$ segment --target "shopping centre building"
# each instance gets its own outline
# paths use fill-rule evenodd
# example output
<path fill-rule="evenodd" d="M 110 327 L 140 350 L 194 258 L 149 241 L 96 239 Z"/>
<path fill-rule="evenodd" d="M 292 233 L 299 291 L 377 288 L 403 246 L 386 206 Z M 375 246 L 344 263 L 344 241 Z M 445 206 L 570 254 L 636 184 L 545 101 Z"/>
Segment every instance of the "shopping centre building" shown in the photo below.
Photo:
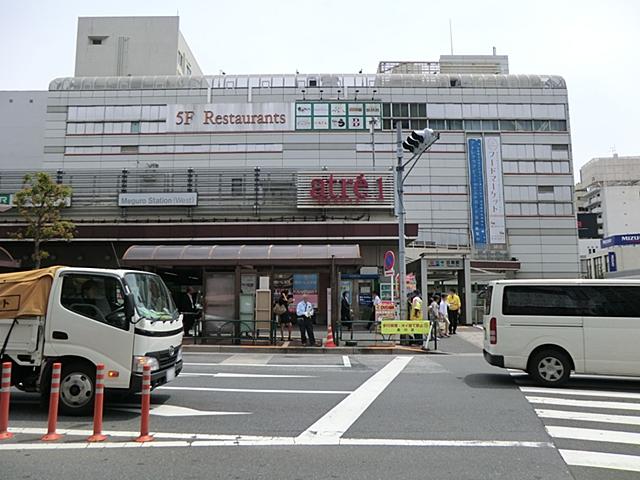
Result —
<path fill-rule="evenodd" d="M 71 244 L 51 243 L 54 263 L 116 266 L 121 263 L 159 270 L 170 282 L 218 285 L 217 292 L 206 290 L 210 305 L 229 304 L 223 315 L 242 315 L 242 301 L 235 300 L 237 293 L 254 290 L 260 276 L 271 276 L 271 284 L 315 294 L 322 313 L 328 287 L 350 291 L 354 306 L 365 311 L 373 290 L 386 283 L 382 267 L 384 251 L 397 249 L 398 225 L 394 212 L 395 124 L 400 121 L 404 132 L 428 127 L 440 132 L 440 139 L 425 153 L 407 177 L 404 195 L 409 266 L 432 290 L 456 283 L 465 294 L 476 292 L 488 279 L 577 277 L 579 273 L 576 215 L 573 204 L 573 179 L 567 86 L 560 76 L 509 74 L 506 56 L 442 56 L 438 62 L 381 62 L 375 74 L 296 74 L 105 76 L 58 78 L 49 83 L 42 137 L 23 139 L 43 146 L 41 163 L 34 165 L 16 155 L 1 154 L 0 194 L 18 191 L 25 168 L 42 169 L 74 190 L 64 215 L 77 223 L 77 235 Z M 2 92 L 2 100 L 12 96 L 10 107 L 15 123 L 38 111 L 28 108 L 27 97 L 41 92 Z M 14 209 L 1 213 L 0 234 L 5 239 L 20 221 Z M 8 240 L 2 243 L 13 256 L 28 264 L 29 244 Z M 91 31 L 89 38 L 103 38 L 93 49 L 108 46 L 110 36 Z M 297 247 L 264 253 L 267 245 Z M 466 311 L 472 310 L 474 295 L 465 295 Z M 5 118 L 0 136 L 8 137 Z"/>

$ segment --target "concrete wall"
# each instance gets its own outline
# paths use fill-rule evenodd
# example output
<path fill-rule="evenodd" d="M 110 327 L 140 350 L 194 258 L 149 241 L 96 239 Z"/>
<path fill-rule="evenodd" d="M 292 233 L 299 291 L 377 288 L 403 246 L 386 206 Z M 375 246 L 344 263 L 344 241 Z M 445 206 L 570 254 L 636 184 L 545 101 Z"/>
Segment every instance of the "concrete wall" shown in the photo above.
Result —
<path fill-rule="evenodd" d="M 40 170 L 43 164 L 45 136 L 45 126 L 48 92 L 30 91 L 1 91 L 0 96 L 0 109 L 2 113 L 0 117 L 0 169 Z"/>
<path fill-rule="evenodd" d="M 609 236 L 629 233 L 640 232 L 640 215 L 638 211 L 640 207 L 640 185 L 603 185 L 600 192 L 601 198 L 602 214 L 604 236 Z"/>
<path fill-rule="evenodd" d="M 76 46 L 76 58 L 75 77 L 88 76 L 177 75 L 179 24 L 179 17 L 79 17 L 78 22 L 78 30 Z M 92 45 L 92 39 L 101 39 L 101 45 Z"/>

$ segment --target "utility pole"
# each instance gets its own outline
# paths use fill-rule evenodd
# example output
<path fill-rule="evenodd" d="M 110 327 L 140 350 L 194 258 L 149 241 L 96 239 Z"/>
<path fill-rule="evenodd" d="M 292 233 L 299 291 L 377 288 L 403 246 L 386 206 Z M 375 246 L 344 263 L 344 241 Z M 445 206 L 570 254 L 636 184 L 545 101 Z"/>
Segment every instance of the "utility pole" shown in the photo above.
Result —
<path fill-rule="evenodd" d="M 406 301 L 406 270 L 405 247 L 405 216 L 403 198 L 403 187 L 404 181 L 403 177 L 404 171 L 401 121 L 396 121 L 396 142 L 397 164 L 395 169 L 396 175 L 396 214 L 398 218 L 398 252 L 399 274 L 399 303 L 398 314 L 400 320 L 405 319 Z"/>
<path fill-rule="evenodd" d="M 374 131 L 378 121 L 376 117 L 372 117 L 369 122 L 369 127 L 371 138 L 372 158 L 372 162 L 373 170 L 377 169 L 376 168 L 375 147 L 375 133 Z"/>

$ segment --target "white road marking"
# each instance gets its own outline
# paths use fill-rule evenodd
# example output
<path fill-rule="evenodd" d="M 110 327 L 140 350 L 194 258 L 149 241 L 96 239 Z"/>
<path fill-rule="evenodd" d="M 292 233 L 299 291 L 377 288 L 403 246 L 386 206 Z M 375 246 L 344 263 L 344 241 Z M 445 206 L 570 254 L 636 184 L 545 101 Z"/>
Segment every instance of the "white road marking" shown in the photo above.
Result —
<path fill-rule="evenodd" d="M 258 354 L 244 353 L 230 356 L 229 358 L 225 359 L 220 362 L 222 364 L 260 364 L 265 365 L 272 359 L 273 355 L 267 354 Z"/>
<path fill-rule="evenodd" d="M 157 390 L 176 390 L 189 391 L 212 392 L 225 392 L 248 393 L 268 393 L 291 394 L 331 394 L 346 395 L 352 393 L 351 391 L 315 390 L 302 390 L 254 389 L 227 388 L 207 387 L 187 387 L 167 386 L 157 387 Z"/>
<path fill-rule="evenodd" d="M 545 426 L 546 429 L 550 436 L 557 438 L 602 442 L 613 443 L 619 443 L 635 445 L 640 445 L 640 433 L 617 431 L 594 429 L 554 426 Z"/>
<path fill-rule="evenodd" d="M 577 466 L 611 469 L 638 472 L 640 472 L 640 456 L 636 456 L 588 451 L 559 449 L 559 452 L 568 465 Z"/>
<path fill-rule="evenodd" d="M 538 448 L 554 448 L 553 444 L 549 442 L 506 441 L 496 440 L 423 440 L 401 439 L 348 439 L 342 438 L 338 440 L 340 445 L 369 446 L 398 446 L 421 447 L 515 447 Z"/>
<path fill-rule="evenodd" d="M 351 363 L 348 355 L 345 355 L 341 358 L 343 359 L 343 363 L 344 367 L 349 368 L 351 368 Z"/>
<path fill-rule="evenodd" d="M 529 402 L 537 404 L 544 404 L 568 406 L 594 408 L 609 409 L 632 410 L 636 410 L 640 411 L 640 403 L 622 402 L 610 402 L 600 401 L 580 400 L 531 396 L 524 396 Z"/>
<path fill-rule="evenodd" d="M 639 399 L 640 399 L 640 393 L 624 392 L 613 391 L 591 390 L 566 389 L 558 388 L 527 387 L 526 387 L 520 387 L 520 390 L 524 393 L 557 394 L 577 396 L 603 397 L 608 398 Z"/>
<path fill-rule="evenodd" d="M 401 372 L 412 359 L 412 356 L 395 357 L 384 367 L 368 379 L 347 397 L 297 437 L 297 441 L 309 444 L 321 444 L 339 439 Z"/>
<path fill-rule="evenodd" d="M 169 405 L 159 405 L 151 407 L 150 412 L 151 415 L 166 417 L 200 416 L 222 416 L 245 415 L 250 415 L 252 412 L 239 412 L 217 411 L 206 411 L 193 409 L 185 407 Z M 140 413 L 140 408 L 127 408 L 111 407 L 109 410 L 123 411 L 136 413 Z"/>
<path fill-rule="evenodd" d="M 184 373 L 184 372 L 180 374 L 180 377 L 188 376 L 199 377 L 208 377 L 231 378 L 314 378 L 313 376 L 305 375 L 289 375 L 267 374 L 253 374 L 231 373 Z"/>
<path fill-rule="evenodd" d="M 584 412 L 541 409 L 536 409 L 535 411 L 539 418 L 545 418 L 591 422 L 604 423 L 608 423 L 628 425 L 640 425 L 640 417 L 636 416 L 603 414 Z"/>
<path fill-rule="evenodd" d="M 265 364 L 259 363 L 255 364 L 243 363 L 219 363 L 188 362 L 183 364 L 186 366 L 196 366 L 219 367 L 226 367 L 230 366 L 241 367 L 265 367 L 269 368 L 273 367 L 278 368 L 306 368 L 310 369 L 319 368 L 345 368 L 343 364 L 337 365 L 327 365 L 319 364 L 321 365 L 307 364 Z"/>

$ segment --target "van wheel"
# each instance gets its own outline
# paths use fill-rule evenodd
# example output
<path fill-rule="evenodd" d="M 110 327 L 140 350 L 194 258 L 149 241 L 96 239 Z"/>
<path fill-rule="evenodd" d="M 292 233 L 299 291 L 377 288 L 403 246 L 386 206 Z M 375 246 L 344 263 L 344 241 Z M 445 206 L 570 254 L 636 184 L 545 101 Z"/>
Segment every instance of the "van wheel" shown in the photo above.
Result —
<path fill-rule="evenodd" d="M 60 389 L 60 404 L 59 402 L 60 413 L 64 415 L 79 416 L 89 415 L 92 411 L 95 391 L 95 369 L 84 363 L 71 363 L 68 365 L 63 365 L 61 376 Z"/>
<path fill-rule="evenodd" d="M 528 374 L 538 383 L 550 387 L 554 387 L 564 385 L 570 376 L 571 364 L 567 356 L 560 351 L 551 349 L 540 351 L 531 358 Z"/>

